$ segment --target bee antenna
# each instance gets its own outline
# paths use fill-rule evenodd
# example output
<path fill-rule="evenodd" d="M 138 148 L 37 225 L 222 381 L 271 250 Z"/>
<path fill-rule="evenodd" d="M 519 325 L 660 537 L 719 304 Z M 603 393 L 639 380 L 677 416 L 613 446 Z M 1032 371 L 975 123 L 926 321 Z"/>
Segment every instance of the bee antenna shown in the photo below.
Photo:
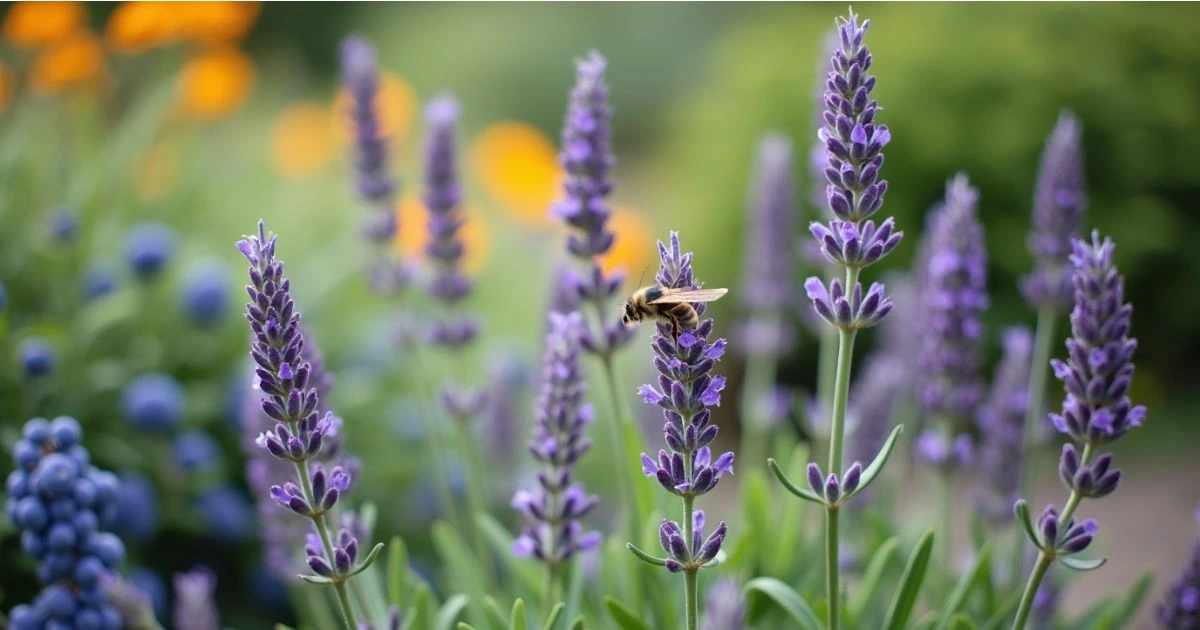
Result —
<path fill-rule="evenodd" d="M 645 274 L 648 270 L 649 269 L 649 265 L 647 265 L 643 270 L 640 276 L 639 275 L 639 280 L 637 286 L 639 288 L 643 286 L 643 282 Z"/>

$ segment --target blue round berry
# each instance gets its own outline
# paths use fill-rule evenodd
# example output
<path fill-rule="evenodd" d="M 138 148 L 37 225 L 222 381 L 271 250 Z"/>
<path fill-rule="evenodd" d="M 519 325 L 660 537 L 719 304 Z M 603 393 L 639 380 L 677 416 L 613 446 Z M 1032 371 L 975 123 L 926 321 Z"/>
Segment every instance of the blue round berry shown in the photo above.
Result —
<path fill-rule="evenodd" d="M 71 622 L 52 619 L 45 624 L 45 630 L 76 630 Z"/>
<path fill-rule="evenodd" d="M 52 584 L 44 589 L 35 602 L 35 606 L 45 617 L 63 620 L 71 618 L 76 610 L 77 603 L 72 593 L 66 586 L 59 584 Z"/>
<path fill-rule="evenodd" d="M 46 552 L 43 558 L 39 569 L 45 569 L 49 579 L 46 583 L 52 582 L 70 577 L 73 571 L 75 563 L 75 554 L 71 551 L 55 551 L 51 550 Z"/>
<path fill-rule="evenodd" d="M 14 445 L 13 450 L 13 458 L 19 467 L 26 470 L 33 470 L 40 460 L 42 456 L 42 450 L 30 442 L 22 439 L 17 441 Z"/>
<path fill-rule="evenodd" d="M 25 471 L 17 469 L 11 472 L 7 478 L 6 483 L 6 490 L 10 497 L 21 498 L 29 494 L 28 476 Z"/>
<path fill-rule="evenodd" d="M 78 540 L 86 540 L 89 536 L 97 531 L 99 524 L 97 515 L 92 510 L 88 509 L 77 512 L 72 520 L 71 524 Z"/>
<path fill-rule="evenodd" d="M 158 619 L 163 620 L 167 618 L 167 601 L 168 595 L 165 583 L 160 575 L 149 569 L 140 566 L 129 573 L 129 581 L 145 595 Z"/>
<path fill-rule="evenodd" d="M 101 266 L 88 269 L 83 278 L 82 294 L 85 301 L 91 301 L 105 296 L 113 292 L 116 287 L 117 282 L 116 275 L 106 267 Z"/>
<path fill-rule="evenodd" d="M 244 494 L 232 486 L 223 486 L 208 491 L 198 497 L 197 501 L 205 523 L 207 533 L 220 542 L 226 543 L 246 540 L 252 534 L 253 520 L 251 505 Z"/>
<path fill-rule="evenodd" d="M 182 299 L 183 309 L 190 319 L 199 325 L 210 325 L 220 320 L 227 313 L 230 302 L 230 284 L 226 270 L 223 265 L 214 261 L 206 261 L 194 265 L 189 269 L 184 281 Z"/>
<path fill-rule="evenodd" d="M 100 608 L 103 621 L 102 630 L 120 630 L 123 626 L 123 620 L 120 614 L 114 607 L 105 605 Z"/>
<path fill-rule="evenodd" d="M 82 607 L 76 613 L 74 620 L 74 625 L 77 630 L 102 630 L 104 622 L 101 612 L 97 608 L 89 607 Z"/>
<path fill-rule="evenodd" d="M 122 475 L 115 503 L 115 515 L 111 523 L 111 529 L 120 535 L 137 540 L 146 540 L 156 531 L 157 524 L 158 508 L 154 486 L 146 477 L 138 473 L 126 473 Z M 103 518 L 105 514 L 97 514 Z"/>
<path fill-rule="evenodd" d="M 69 456 L 73 458 L 79 464 L 82 470 L 90 466 L 90 455 L 85 447 L 80 444 L 76 444 L 64 450 L 64 452 Z"/>
<path fill-rule="evenodd" d="M 143 223 L 134 227 L 127 235 L 125 246 L 128 263 L 136 275 L 144 279 L 157 275 L 167 263 L 176 246 L 177 234 L 169 227 L 160 223 Z"/>
<path fill-rule="evenodd" d="M 50 422 L 44 418 L 34 418 L 25 423 L 23 430 L 23 437 L 35 446 L 45 446 L 47 442 L 51 437 Z"/>
<path fill-rule="evenodd" d="M 22 342 L 19 347 L 20 360 L 25 375 L 30 378 L 39 378 L 47 375 L 53 370 L 55 363 L 55 355 L 54 348 L 46 340 L 36 337 L 31 337 Z"/>
<path fill-rule="evenodd" d="M 52 520 L 68 520 L 72 518 L 77 511 L 78 507 L 72 498 L 68 497 L 64 497 L 52 501 L 49 506 L 50 514 Z"/>
<path fill-rule="evenodd" d="M 46 546 L 44 537 L 31 530 L 26 530 L 21 533 L 21 543 L 22 551 L 27 555 L 36 559 L 40 560 L 46 552 Z"/>
<path fill-rule="evenodd" d="M 220 447 L 214 438 L 206 432 L 197 430 L 192 430 L 179 435 L 174 441 L 173 450 L 176 461 L 183 470 L 192 471 L 217 463 L 221 455 Z"/>
<path fill-rule="evenodd" d="M 47 536 L 47 544 L 52 551 L 66 552 L 72 550 L 76 543 L 76 537 L 73 525 L 70 523 L 60 521 L 53 524 L 48 531 Z"/>
<path fill-rule="evenodd" d="M 86 551 L 100 559 L 106 567 L 113 569 L 120 565 L 125 556 L 125 547 L 118 537 L 110 533 L 105 532 L 93 535 L 86 546 Z"/>
<path fill-rule="evenodd" d="M 94 484 L 95 490 L 95 504 L 115 503 L 120 487 L 120 482 L 116 476 L 110 472 L 101 470 L 93 469 L 90 473 L 89 479 Z"/>
<path fill-rule="evenodd" d="M 9 617 L 9 622 L 11 630 L 41 630 L 45 621 L 44 617 L 33 607 L 25 604 L 15 606 L 10 612 Z"/>
<path fill-rule="evenodd" d="M 126 419 L 139 428 L 164 430 L 172 427 L 179 421 L 184 405 L 184 393 L 177 381 L 171 377 L 161 373 L 152 373 L 139 376 L 129 383 L 124 390 L 122 403 Z"/>
<path fill-rule="evenodd" d="M 57 207 L 51 210 L 48 218 L 47 227 L 50 238 L 54 241 L 61 244 L 68 244 L 73 241 L 76 235 L 78 224 L 76 214 L 70 208 L 64 207 Z"/>
<path fill-rule="evenodd" d="M 76 481 L 73 491 L 73 499 L 80 507 L 91 507 L 95 502 L 97 490 L 95 484 L 90 477 L 82 477 Z"/>
<path fill-rule="evenodd" d="M 34 471 L 31 480 L 36 491 L 45 496 L 52 498 L 68 496 L 72 493 L 74 484 L 79 474 L 79 465 L 73 458 L 61 453 L 50 453 L 43 458 Z"/>
<path fill-rule="evenodd" d="M 98 584 L 102 576 L 106 574 L 107 570 L 101 561 L 97 558 L 93 556 L 85 556 L 77 562 L 73 575 L 74 581 L 83 588 L 90 588 Z"/>
<path fill-rule="evenodd" d="M 82 429 L 78 421 L 68 416 L 59 416 L 52 421 L 49 426 L 50 433 L 61 449 L 66 449 L 79 444 L 82 434 Z"/>
<path fill-rule="evenodd" d="M 17 502 L 15 510 L 15 524 L 24 529 L 41 532 L 49 522 L 49 512 L 42 500 L 35 496 L 26 496 Z"/>

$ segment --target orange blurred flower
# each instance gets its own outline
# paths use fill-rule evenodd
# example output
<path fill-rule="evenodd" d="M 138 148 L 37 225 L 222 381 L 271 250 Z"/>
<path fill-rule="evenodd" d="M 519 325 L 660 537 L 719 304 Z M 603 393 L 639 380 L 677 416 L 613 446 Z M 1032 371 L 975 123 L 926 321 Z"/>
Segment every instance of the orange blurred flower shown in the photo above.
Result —
<path fill-rule="evenodd" d="M 399 76 L 388 72 L 381 72 L 379 78 L 379 88 L 374 100 L 375 112 L 379 122 L 379 136 L 395 141 L 405 139 L 412 129 L 418 104 L 415 91 L 409 83 Z M 350 142 L 354 137 L 354 128 L 350 115 L 351 103 L 349 93 L 345 87 L 341 87 L 335 96 L 331 111 L 338 140 L 342 142 Z"/>
<path fill-rule="evenodd" d="M 416 194 L 411 193 L 404 196 L 397 206 L 398 231 L 396 237 L 396 244 L 402 255 L 412 260 L 426 260 L 425 250 L 430 240 L 428 228 L 428 213 L 423 203 Z M 472 208 L 466 207 L 463 211 L 465 221 L 459 232 L 464 246 L 463 269 L 470 274 L 480 270 L 490 255 L 491 235 L 483 216 Z"/>
<path fill-rule="evenodd" d="M 648 267 L 657 256 L 652 226 L 639 214 L 629 207 L 617 206 L 614 210 L 606 227 L 615 234 L 615 242 L 610 251 L 601 257 L 601 266 L 608 273 L 619 270 L 623 271 L 628 277 L 634 277 Z"/>
<path fill-rule="evenodd" d="M 273 164 L 283 175 L 300 178 L 315 173 L 327 164 L 332 155 L 335 142 L 328 112 L 325 106 L 319 102 L 307 101 L 293 104 L 283 111 L 273 125 L 270 134 L 270 153 Z"/>
<path fill-rule="evenodd" d="M 32 47 L 49 45 L 60 42 L 76 34 L 83 29 L 86 18 L 86 10 L 81 2 L 18 2 L 11 4 L 3 25 L 4 38 L 11 44 L 18 47 Z"/>
<path fill-rule="evenodd" d="M 177 183 L 180 171 L 180 156 L 178 147 L 173 144 L 160 143 L 151 146 L 141 152 L 135 159 L 132 175 L 134 188 L 139 198 L 145 201 L 153 201 L 162 197 L 173 189 Z"/>
<path fill-rule="evenodd" d="M 104 72 L 105 62 L 103 50 L 97 38 L 86 32 L 44 50 L 35 58 L 30 69 L 30 79 L 33 90 L 40 94 L 53 94 L 70 87 L 93 83 L 99 79 Z"/>
<path fill-rule="evenodd" d="M 207 43 L 226 43 L 239 41 L 247 34 L 255 22 L 261 10 L 261 4 L 256 2 L 212 1 L 201 1 L 199 2 L 173 3 L 180 15 L 178 23 L 179 33 L 184 38 Z"/>
<path fill-rule="evenodd" d="M 547 225 L 550 221 L 549 206 L 559 193 L 563 172 L 558 163 L 555 147 L 541 131 L 529 124 L 515 121 L 506 121 L 492 124 L 476 139 L 472 151 L 472 159 L 486 190 L 522 221 L 536 225 Z"/>
<path fill-rule="evenodd" d="M 138 1 L 120 3 L 113 11 L 106 25 L 106 39 L 115 51 L 125 53 L 138 52 L 173 41 L 178 37 L 181 15 L 186 3 Z"/>
<path fill-rule="evenodd" d="M 11 73 L 3 64 L 0 64 L 0 112 L 3 112 L 7 105 L 12 92 L 13 80 Z"/>
<path fill-rule="evenodd" d="M 227 114 L 241 106 L 249 94 L 254 80 L 255 72 L 253 62 L 244 52 L 232 47 L 221 47 L 197 54 L 182 68 L 178 86 L 178 99 L 184 111 L 195 118 L 212 119 Z"/>

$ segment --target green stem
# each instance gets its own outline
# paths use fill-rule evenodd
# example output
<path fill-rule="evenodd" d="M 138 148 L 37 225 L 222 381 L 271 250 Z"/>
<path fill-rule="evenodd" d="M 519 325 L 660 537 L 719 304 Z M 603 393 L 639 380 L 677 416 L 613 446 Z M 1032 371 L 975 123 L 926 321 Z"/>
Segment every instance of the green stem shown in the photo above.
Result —
<path fill-rule="evenodd" d="M 453 418 L 460 456 L 462 458 L 465 481 L 465 488 L 468 511 L 464 523 L 465 528 L 464 533 L 470 532 L 478 556 L 483 565 L 484 576 L 489 582 L 494 574 L 493 561 L 482 532 L 475 521 L 477 516 L 486 512 L 485 502 L 480 492 L 481 478 L 477 471 L 476 463 L 479 456 L 475 453 L 470 438 L 470 429 L 467 418 Z"/>
<path fill-rule="evenodd" d="M 611 355 L 606 354 L 601 356 L 609 395 L 612 418 L 608 424 L 614 459 L 622 463 L 616 467 L 616 478 L 622 505 L 627 507 L 629 514 L 629 539 L 636 539 L 636 533 L 641 524 L 641 516 L 632 492 L 632 481 L 629 476 L 630 464 L 622 461 L 627 453 L 623 433 L 631 428 L 636 430 L 631 414 L 619 393 L 617 377 L 615 371 L 614 360 Z"/>
<path fill-rule="evenodd" d="M 838 338 L 839 342 L 832 403 L 832 413 L 830 429 L 829 473 L 840 474 L 842 470 L 844 427 L 856 330 L 850 330 L 839 330 Z M 826 539 L 827 593 L 829 605 L 829 630 L 835 630 L 840 626 L 839 609 L 838 520 L 835 506 L 827 506 Z M 847 267 L 846 272 L 846 291 L 851 293 L 858 280 L 859 269 Z"/>
<path fill-rule="evenodd" d="M 1038 559 L 1025 586 L 1013 626 L 1013 630 L 1022 630 L 1027 622 L 1037 592 L 1049 566 L 1053 563 L 1055 555 L 1044 550 L 1039 553 Z M 1058 519 L 1061 527 L 1066 528 L 1083 497 L 1078 491 L 1072 491 Z M 1080 457 L 1080 468 L 1087 465 L 1095 449 L 1093 443 L 1086 444 Z"/>
<path fill-rule="evenodd" d="M 424 431 L 428 438 L 430 467 L 433 473 L 433 482 L 445 515 L 452 525 L 459 531 L 463 531 L 446 468 L 448 461 L 446 448 L 443 442 L 442 427 L 436 420 L 427 396 L 432 394 L 424 378 L 424 369 L 411 370 L 419 393 L 417 397 Z M 407 349 L 412 357 L 414 365 L 423 365 L 419 355 L 420 342 L 410 342 Z"/>
<path fill-rule="evenodd" d="M 1038 462 L 1034 455 L 1036 448 L 1038 423 L 1043 417 L 1049 362 L 1059 312 L 1053 307 L 1042 307 L 1038 313 L 1028 391 L 1026 416 L 1023 423 L 1021 453 L 1023 465 L 1020 481 L 1020 496 L 1030 497 L 1034 486 Z M 1016 547 L 1012 556 L 1012 578 L 1015 583 L 1021 571 L 1023 556 L 1024 536 L 1019 534 L 1016 538 Z"/>
<path fill-rule="evenodd" d="M 332 581 L 340 606 L 344 623 L 347 630 L 355 630 L 357 626 L 356 620 L 344 580 L 340 579 Z M 333 548 L 323 513 L 311 517 L 322 544 L 326 559 L 331 567 L 335 566 Z M 311 484 L 306 460 L 294 462 L 297 473 L 301 482 L 302 491 L 308 504 L 315 507 L 317 503 Z"/>
<path fill-rule="evenodd" d="M 697 586 L 698 567 L 684 570 L 685 586 L 685 624 L 687 630 L 696 630 L 699 612 Z M 694 496 L 683 496 L 683 523 L 685 544 L 693 555 L 699 550 L 692 549 L 693 533 L 693 508 Z M 691 461 L 691 457 L 689 453 L 684 459 Z"/>
<path fill-rule="evenodd" d="M 839 553 L 839 518 L 839 509 L 834 506 L 827 506 L 826 513 L 826 588 L 829 602 L 828 607 L 829 615 L 828 630 L 838 630 L 840 621 Z"/>
<path fill-rule="evenodd" d="M 831 326 L 822 327 L 819 343 L 818 368 L 816 398 L 816 408 L 822 410 L 828 410 L 832 408 L 832 402 L 834 395 L 834 384 L 836 376 L 838 361 L 839 330 Z M 815 427 L 809 426 L 810 431 Z M 813 439 L 814 444 L 819 440 Z M 829 437 L 827 432 L 824 437 Z"/>
<path fill-rule="evenodd" d="M 764 400 L 770 395 L 775 383 L 778 365 L 778 357 L 772 353 L 762 356 L 748 358 L 741 396 L 742 442 L 739 457 L 750 466 L 759 466 L 769 455 L 770 419 L 762 413 Z"/>

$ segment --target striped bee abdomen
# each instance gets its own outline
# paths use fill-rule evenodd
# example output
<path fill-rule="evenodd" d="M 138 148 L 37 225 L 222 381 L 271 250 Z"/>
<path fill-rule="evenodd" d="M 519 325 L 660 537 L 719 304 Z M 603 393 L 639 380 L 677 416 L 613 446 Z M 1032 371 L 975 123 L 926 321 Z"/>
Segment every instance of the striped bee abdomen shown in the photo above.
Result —
<path fill-rule="evenodd" d="M 684 330 L 692 330 L 698 327 L 699 321 L 699 317 L 697 311 L 691 304 L 684 302 L 669 305 L 666 313 L 668 317 L 678 323 L 678 327 Z"/>

